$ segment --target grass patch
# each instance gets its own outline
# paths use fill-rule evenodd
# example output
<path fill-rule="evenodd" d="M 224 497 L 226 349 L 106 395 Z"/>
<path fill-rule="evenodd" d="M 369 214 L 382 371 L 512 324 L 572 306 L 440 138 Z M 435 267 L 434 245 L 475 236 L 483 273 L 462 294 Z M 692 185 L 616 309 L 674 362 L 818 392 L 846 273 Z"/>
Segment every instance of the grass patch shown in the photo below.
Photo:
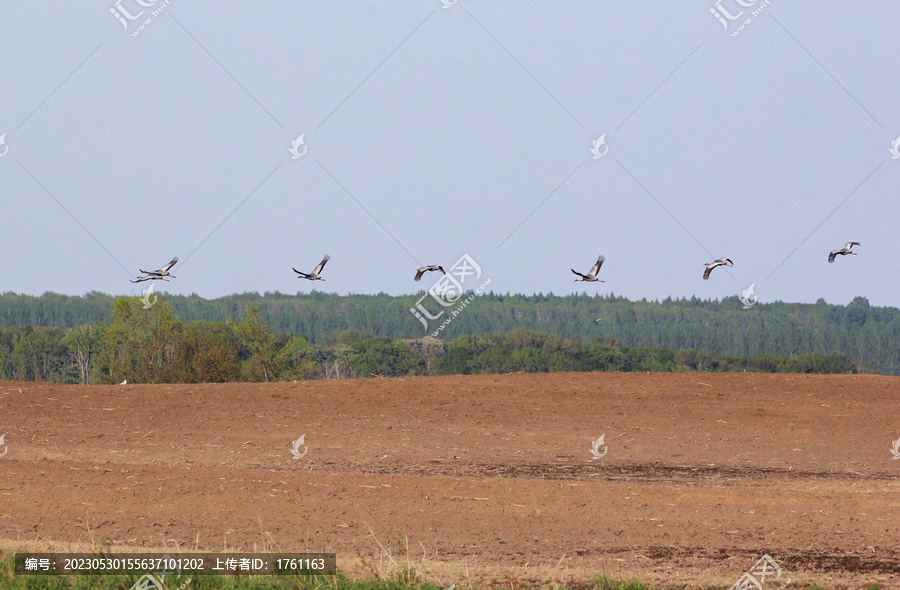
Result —
<path fill-rule="evenodd" d="M 446 590 L 440 586 L 424 582 L 414 570 L 404 569 L 396 572 L 391 577 L 365 581 L 350 580 L 340 570 L 335 576 L 245 576 L 195 575 L 189 582 L 187 573 L 178 579 L 168 575 L 164 588 L 168 590 L 268 590 Z M 7 554 L 4 559 L 0 559 L 0 590 L 129 590 L 142 576 L 134 574 L 44 576 L 40 575 L 15 575 L 13 554 Z M 601 576 L 589 583 L 555 586 L 549 586 L 554 590 L 659 590 L 636 581 L 614 581 Z M 497 587 L 497 590 L 533 590 L 541 586 L 518 585 L 509 588 Z M 816 585 L 806 585 L 803 590 L 825 590 Z M 478 589 L 460 586 L 457 590 L 490 590 L 486 588 Z M 878 585 L 869 585 L 865 590 L 880 590 Z M 726 587 L 708 587 L 707 590 L 726 590 Z"/>

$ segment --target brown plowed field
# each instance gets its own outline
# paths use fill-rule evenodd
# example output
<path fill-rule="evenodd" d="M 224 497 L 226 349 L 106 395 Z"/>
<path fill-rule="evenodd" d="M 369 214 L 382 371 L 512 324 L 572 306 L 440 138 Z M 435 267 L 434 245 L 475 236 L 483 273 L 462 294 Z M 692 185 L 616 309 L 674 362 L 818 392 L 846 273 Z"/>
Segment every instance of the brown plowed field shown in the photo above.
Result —
<path fill-rule="evenodd" d="M 681 373 L 675 374 L 561 373 L 244 384 L 81 386 L 0 382 L 0 435 L 5 433 L 6 455 L 0 459 L 0 549 L 62 550 L 100 546 L 120 551 L 161 549 L 336 552 L 339 566 L 354 577 L 386 576 L 406 567 L 437 584 L 470 587 L 570 584 L 581 588 L 599 574 L 661 586 L 730 586 L 766 552 L 782 566 L 781 579 L 766 581 L 765 589 L 776 589 L 790 578 L 792 589 L 813 581 L 825 588 L 900 588 L 900 463 L 889 450 L 900 434 L 900 379 L 891 377 Z M 289 444 L 305 433 L 306 456 L 294 460 Z M 593 461 L 590 443 L 605 434 L 606 456 Z"/>

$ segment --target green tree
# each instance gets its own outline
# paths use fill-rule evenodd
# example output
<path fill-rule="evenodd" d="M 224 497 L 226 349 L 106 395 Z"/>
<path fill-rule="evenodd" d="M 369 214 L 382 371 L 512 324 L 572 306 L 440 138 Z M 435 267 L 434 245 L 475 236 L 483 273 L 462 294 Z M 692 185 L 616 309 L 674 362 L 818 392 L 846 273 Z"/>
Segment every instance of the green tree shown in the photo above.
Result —
<path fill-rule="evenodd" d="M 388 377 L 419 374 L 424 368 L 425 363 L 414 354 L 401 342 L 394 342 L 387 338 L 373 338 L 362 342 L 358 342 L 351 347 L 355 350 L 354 360 L 356 367 L 356 377 L 362 377 L 379 376 Z"/>
<path fill-rule="evenodd" d="M 436 374 L 442 375 L 457 374 L 471 374 L 477 371 L 476 359 L 477 353 L 477 345 L 476 338 L 472 336 L 460 336 L 446 343 L 445 353 L 435 360 L 434 369 Z"/>
<path fill-rule="evenodd" d="M 424 336 L 426 337 L 415 339 L 406 339 L 402 341 L 416 357 L 420 359 L 424 364 L 424 375 L 430 375 L 434 374 L 435 366 L 436 361 L 444 354 L 446 349 L 445 344 L 442 340 L 431 336 Z"/>
<path fill-rule="evenodd" d="M 62 341 L 64 331 L 59 328 L 38 327 L 30 330 L 16 342 L 12 352 L 12 356 L 20 374 L 25 379 L 37 381 L 63 381 L 69 364 L 68 357 L 68 352 Z"/>
<path fill-rule="evenodd" d="M 279 352 L 279 359 L 281 367 L 280 373 L 284 379 L 299 380 L 313 379 L 320 371 L 316 353 L 306 336 L 298 335 L 291 339 Z"/>
<path fill-rule="evenodd" d="M 171 373 L 175 381 L 183 383 L 214 383 L 239 381 L 241 377 L 241 364 L 239 358 L 239 347 L 233 332 L 226 324 L 218 322 L 194 322 L 182 326 L 172 362 Z"/>
<path fill-rule="evenodd" d="M 244 312 L 239 323 L 228 320 L 228 323 L 249 355 L 246 365 L 250 374 L 255 380 L 259 380 L 260 375 L 266 383 L 276 378 L 276 373 L 279 363 L 279 338 L 267 323 L 261 317 L 261 307 L 249 305 L 244 305 Z"/>
<path fill-rule="evenodd" d="M 113 321 L 102 329 L 100 349 L 94 371 L 94 380 L 101 383 L 116 383 L 123 379 L 136 383 L 157 383 L 171 381 L 170 364 L 175 352 L 175 347 L 181 324 L 171 307 L 161 300 L 147 310 L 137 297 L 118 297 L 113 304 Z"/>
<path fill-rule="evenodd" d="M 87 324 L 67 330 L 62 342 L 67 348 L 73 363 L 77 366 L 82 384 L 89 384 L 91 380 L 91 365 L 93 357 L 97 352 L 100 344 L 100 331 L 96 325 Z"/>

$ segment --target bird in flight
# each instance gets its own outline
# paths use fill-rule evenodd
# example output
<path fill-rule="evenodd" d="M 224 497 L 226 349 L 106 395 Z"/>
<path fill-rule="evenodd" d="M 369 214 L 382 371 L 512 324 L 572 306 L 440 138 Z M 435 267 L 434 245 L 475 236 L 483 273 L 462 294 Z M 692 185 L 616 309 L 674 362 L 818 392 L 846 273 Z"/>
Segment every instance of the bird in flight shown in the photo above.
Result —
<path fill-rule="evenodd" d="M 848 242 L 842 249 L 833 251 L 829 254 L 828 258 L 828 262 L 833 263 L 837 255 L 849 255 L 847 254 L 857 255 L 857 253 L 851 251 L 852 246 L 856 245 L 858 246 L 861 244 L 858 242 Z"/>
<path fill-rule="evenodd" d="M 415 281 L 420 281 L 424 273 L 431 271 L 439 271 L 446 275 L 446 273 L 443 268 L 439 265 L 432 265 L 428 266 L 425 266 L 418 269 L 416 274 L 414 278 Z"/>
<path fill-rule="evenodd" d="M 709 263 L 705 264 L 706 269 L 703 275 L 703 280 L 708 280 L 711 273 L 713 269 L 719 266 L 733 266 L 733 262 L 729 259 L 724 257 Z"/>
<path fill-rule="evenodd" d="M 149 280 L 163 280 L 167 281 L 169 280 L 165 277 L 178 278 L 173 275 L 169 274 L 169 270 L 171 270 L 178 261 L 178 257 L 174 257 L 171 261 L 158 270 L 152 271 L 146 271 L 142 269 L 138 269 L 146 276 L 140 276 L 130 282 L 136 283 Z"/>
<path fill-rule="evenodd" d="M 584 282 L 606 282 L 596 278 L 596 276 L 600 269 L 605 259 L 601 254 L 592 268 L 586 275 L 578 272 L 573 269 L 571 269 L 574 274 L 583 277 L 580 279 L 575 279 L 575 282 L 583 281 Z"/>
<path fill-rule="evenodd" d="M 304 273 L 292 267 L 293 270 L 300 275 L 296 278 L 302 278 L 310 280 L 320 280 L 324 281 L 324 279 L 319 276 L 323 269 L 325 265 L 330 259 L 330 255 L 325 255 L 321 262 L 317 265 L 311 273 Z"/>

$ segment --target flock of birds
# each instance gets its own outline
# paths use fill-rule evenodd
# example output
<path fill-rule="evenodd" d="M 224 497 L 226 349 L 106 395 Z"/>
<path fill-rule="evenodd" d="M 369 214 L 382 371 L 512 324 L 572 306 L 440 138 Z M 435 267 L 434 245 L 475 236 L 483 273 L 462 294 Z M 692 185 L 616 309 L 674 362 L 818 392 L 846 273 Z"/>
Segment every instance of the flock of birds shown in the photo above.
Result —
<path fill-rule="evenodd" d="M 583 281 L 586 282 L 606 282 L 596 278 L 605 258 L 601 255 L 587 274 L 583 274 L 571 269 L 573 273 L 581 277 L 580 279 L 575 279 L 575 282 Z M 726 257 L 722 257 L 710 263 L 704 263 L 705 269 L 702 278 L 708 280 L 713 269 L 722 266 L 734 267 L 733 261 Z M 853 241 L 845 244 L 843 248 L 829 252 L 828 263 L 833 263 L 835 259 L 838 255 L 844 256 L 849 254 L 858 255 L 851 250 L 854 245 L 859 246 L 861 243 Z M 417 275 L 416 280 L 419 280 L 420 275 Z"/>
<path fill-rule="evenodd" d="M 178 261 L 178 257 L 174 257 L 171 261 L 156 271 L 147 271 L 139 269 L 143 276 L 139 276 L 131 282 L 136 283 L 151 280 L 162 280 L 166 281 L 170 278 L 177 278 L 169 272 Z M 588 273 L 583 274 L 571 269 L 573 273 L 579 276 L 574 282 L 606 282 L 596 277 L 606 259 L 601 254 Z M 317 264 L 311 273 L 304 273 L 292 267 L 298 278 L 310 280 L 326 280 L 320 276 L 326 264 L 330 259 L 330 255 L 325 255 L 323 259 Z M 702 278 L 708 280 L 713 269 L 722 266 L 734 267 L 733 261 L 726 257 L 722 257 L 712 262 L 704 264 L 705 268 Z M 829 252 L 828 263 L 833 263 L 837 256 L 858 255 L 852 251 L 852 246 L 860 246 L 859 242 L 852 241 L 845 244 L 843 248 Z M 445 271 L 441 265 L 429 265 L 418 268 L 413 280 L 418 282 L 426 272 L 439 271 L 446 275 Z"/>
<path fill-rule="evenodd" d="M 171 278 L 177 278 L 169 272 L 178 262 L 178 257 L 174 257 L 171 261 L 159 269 L 152 271 L 146 271 L 139 268 L 141 275 L 130 281 L 133 283 L 137 283 L 150 280 L 160 280 L 167 281 Z M 311 273 L 305 273 L 292 267 L 292 270 L 298 275 L 297 278 L 301 278 L 309 280 L 319 280 L 324 281 L 325 279 L 320 276 L 326 264 L 330 259 L 330 255 L 325 255 L 323 259 L 318 263 Z M 438 265 L 430 265 L 419 268 L 415 274 L 414 281 L 420 281 L 425 272 L 438 271 L 446 275 L 446 273 L 442 266 Z"/>

